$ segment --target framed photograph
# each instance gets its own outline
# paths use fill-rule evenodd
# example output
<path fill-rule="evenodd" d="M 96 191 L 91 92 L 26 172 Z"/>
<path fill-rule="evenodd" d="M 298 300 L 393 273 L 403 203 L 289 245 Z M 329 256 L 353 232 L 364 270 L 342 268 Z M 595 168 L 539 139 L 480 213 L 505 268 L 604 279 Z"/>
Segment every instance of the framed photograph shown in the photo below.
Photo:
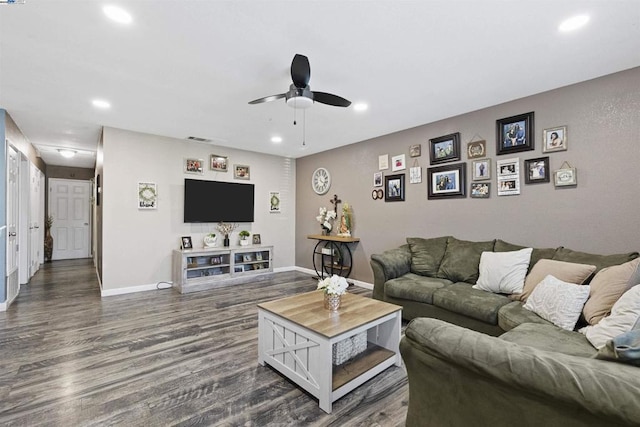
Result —
<path fill-rule="evenodd" d="M 528 159 L 524 161 L 525 179 L 525 184 L 546 183 L 550 182 L 549 157 L 540 157 L 542 158 Z"/>
<path fill-rule="evenodd" d="M 255 245 L 260 245 L 261 243 L 261 235 L 259 234 L 253 234 L 252 239 L 252 243 Z"/>
<path fill-rule="evenodd" d="M 193 249 L 192 241 L 191 236 L 185 236 L 181 237 L 181 247 L 183 250 L 186 249 Z"/>
<path fill-rule="evenodd" d="M 429 140 L 430 144 L 430 165 L 460 160 L 460 135 L 458 132 Z"/>
<path fill-rule="evenodd" d="M 204 170 L 203 165 L 204 163 L 203 159 L 184 158 L 184 172 L 194 174 L 204 174 Z"/>
<path fill-rule="evenodd" d="M 491 177 L 491 159 L 487 158 L 480 159 L 472 161 L 472 180 L 476 181 L 485 180 L 489 180 Z"/>
<path fill-rule="evenodd" d="M 467 143 L 467 157 L 470 159 L 482 157 L 486 156 L 486 142 L 487 141 L 483 140 L 476 141 Z"/>
<path fill-rule="evenodd" d="M 393 172 L 403 170 L 407 169 L 406 168 L 405 154 L 400 154 L 402 155 L 393 156 L 392 159 L 392 170 Z"/>
<path fill-rule="evenodd" d="M 371 195 L 373 200 L 375 200 L 382 199 L 384 194 L 383 190 L 381 189 L 373 189 Z"/>
<path fill-rule="evenodd" d="M 542 151 L 545 153 L 549 152 L 564 151 L 568 150 L 567 141 L 567 126 L 559 126 L 561 127 L 552 128 L 543 130 L 543 146 Z"/>
<path fill-rule="evenodd" d="M 497 192 L 498 196 L 503 196 L 516 195 L 520 194 L 519 160 L 519 158 L 509 158 L 511 159 L 498 160 L 496 168 L 497 172 L 497 182 L 498 188 Z"/>
<path fill-rule="evenodd" d="M 239 273 L 244 271 L 243 265 L 238 265 L 240 266 L 234 266 L 234 271 L 235 273 Z"/>
<path fill-rule="evenodd" d="M 157 187 L 155 183 L 147 182 L 139 182 L 137 187 L 138 191 L 138 209 L 145 210 L 153 209 L 157 209 Z"/>
<path fill-rule="evenodd" d="M 376 187 L 382 187 L 383 185 L 383 173 L 381 172 L 376 172 L 375 174 L 374 172 L 373 182 L 373 186 Z"/>
<path fill-rule="evenodd" d="M 436 167 L 428 168 L 427 172 L 428 180 L 428 199 L 455 198 L 462 198 L 466 197 L 466 163 L 461 163 Z"/>
<path fill-rule="evenodd" d="M 497 173 L 498 177 L 517 175 L 519 175 L 519 158 L 509 158 L 511 159 L 497 160 Z"/>
<path fill-rule="evenodd" d="M 409 148 L 410 153 L 410 157 L 417 157 L 421 156 L 421 144 L 414 144 L 416 145 L 411 145 Z"/>
<path fill-rule="evenodd" d="M 270 204 L 269 211 L 271 213 L 280 213 L 281 211 L 281 203 L 280 192 L 278 191 L 272 191 L 270 192 L 269 193 L 269 206 Z"/>
<path fill-rule="evenodd" d="M 404 201 L 405 195 L 405 174 L 399 174 L 395 175 L 389 175 L 385 176 L 385 185 L 386 191 L 385 198 L 385 202 Z"/>
<path fill-rule="evenodd" d="M 257 252 L 256 255 L 256 260 L 258 261 L 262 261 L 263 259 L 263 257 L 262 252 Z"/>
<path fill-rule="evenodd" d="M 218 265 L 222 263 L 222 257 L 220 256 L 215 256 L 211 257 L 211 264 L 214 265 Z"/>
<path fill-rule="evenodd" d="M 379 170 L 385 170 L 389 168 L 389 159 L 388 154 L 384 154 L 386 155 L 379 155 L 378 160 L 379 166 L 378 164 Z"/>
<path fill-rule="evenodd" d="M 221 156 L 213 154 L 210 157 L 210 169 L 214 171 L 228 172 L 228 158 L 224 156 Z"/>
<path fill-rule="evenodd" d="M 243 262 L 250 262 L 252 261 L 251 256 L 250 254 L 243 254 Z"/>
<path fill-rule="evenodd" d="M 236 179 L 240 179 L 249 180 L 250 178 L 250 167 L 247 165 L 234 165 L 234 178 Z"/>
<path fill-rule="evenodd" d="M 491 183 L 471 183 L 470 188 L 470 198 L 490 198 L 490 189 Z"/>
<path fill-rule="evenodd" d="M 577 173 L 576 168 L 571 167 L 567 162 L 564 162 L 559 170 L 554 171 L 554 183 L 555 187 L 570 186 L 577 186 Z"/>
<path fill-rule="evenodd" d="M 422 182 L 421 167 L 417 166 L 413 167 L 412 166 L 409 170 L 410 172 L 409 177 L 410 175 L 410 183 L 413 184 L 420 183 Z"/>
<path fill-rule="evenodd" d="M 502 155 L 516 152 L 529 151 L 534 150 L 535 146 L 533 137 L 534 133 L 534 112 L 527 113 L 502 119 L 496 120 L 496 142 L 497 146 L 496 153 Z"/>

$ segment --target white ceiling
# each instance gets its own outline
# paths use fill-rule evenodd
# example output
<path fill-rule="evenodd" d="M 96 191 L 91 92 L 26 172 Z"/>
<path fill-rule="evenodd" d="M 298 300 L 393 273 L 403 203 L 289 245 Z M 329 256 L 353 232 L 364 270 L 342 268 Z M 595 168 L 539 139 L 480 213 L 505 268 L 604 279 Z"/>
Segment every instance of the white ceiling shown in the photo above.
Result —
<path fill-rule="evenodd" d="M 553 0 L 310 1 L 277 1 L 113 0 L 133 15 L 133 24 L 121 25 L 107 19 L 101 9 L 108 1 L 83 0 L 27 0 L 26 4 L 0 5 L 0 107 L 5 108 L 47 163 L 92 168 L 102 125 L 178 138 L 193 136 L 211 139 L 214 144 L 297 158 L 640 65 L 640 0 L 577 1 Z M 294 111 L 282 100 L 251 106 L 249 100 L 286 91 L 290 83 L 289 68 L 295 53 L 308 55 L 311 66 L 311 88 L 369 104 L 367 112 L 316 104 L 306 111 L 306 148 L 302 148 L 302 113 L 298 110 L 298 125 L 293 127 Z M 560 33 L 557 28 L 562 19 L 585 12 L 592 18 L 586 27 L 573 33 Z M 87 151 L 67 162 L 56 152 L 61 146 Z M 90 105 L 95 97 L 110 100 L 112 108 L 104 112 Z M 284 141 L 278 145 L 269 142 L 272 135 L 281 135 Z"/>

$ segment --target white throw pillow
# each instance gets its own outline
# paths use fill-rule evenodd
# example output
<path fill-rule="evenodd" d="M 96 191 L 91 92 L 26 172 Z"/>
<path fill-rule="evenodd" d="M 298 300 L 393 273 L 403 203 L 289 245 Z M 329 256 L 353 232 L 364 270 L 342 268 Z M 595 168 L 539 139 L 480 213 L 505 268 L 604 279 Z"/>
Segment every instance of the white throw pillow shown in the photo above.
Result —
<path fill-rule="evenodd" d="M 521 250 L 509 252 L 482 252 L 479 267 L 479 277 L 477 282 L 473 288 L 491 292 L 508 294 L 519 293 L 523 292 L 524 282 L 531 258 L 532 248 L 526 248 Z"/>
<path fill-rule="evenodd" d="M 598 324 L 585 327 L 579 330 L 584 333 L 592 345 L 598 349 L 604 347 L 607 342 L 620 334 L 625 333 L 633 329 L 640 317 L 640 285 L 636 285 L 624 293 L 613 306 L 610 315 L 602 319 Z"/>
<path fill-rule="evenodd" d="M 566 330 L 573 330 L 578 320 L 582 310 L 589 296 L 590 287 L 587 285 L 578 285 L 562 281 L 549 274 L 537 285 L 527 300 L 523 307 L 535 313 L 541 317 Z"/>

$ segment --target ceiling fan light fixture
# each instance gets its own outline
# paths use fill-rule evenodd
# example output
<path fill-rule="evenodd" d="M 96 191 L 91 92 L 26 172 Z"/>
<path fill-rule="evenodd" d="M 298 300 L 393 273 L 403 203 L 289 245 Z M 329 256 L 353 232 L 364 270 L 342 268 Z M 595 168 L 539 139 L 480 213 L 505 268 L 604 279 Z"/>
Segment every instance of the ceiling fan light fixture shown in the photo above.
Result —
<path fill-rule="evenodd" d="M 58 151 L 60 154 L 62 156 L 66 158 L 73 158 L 76 154 L 77 153 L 75 150 L 63 149 L 58 149 Z"/>
<path fill-rule="evenodd" d="M 303 109 L 307 109 L 313 105 L 313 100 L 307 97 L 303 96 L 294 96 L 296 97 L 291 97 L 286 100 L 287 105 L 293 108 Z"/>

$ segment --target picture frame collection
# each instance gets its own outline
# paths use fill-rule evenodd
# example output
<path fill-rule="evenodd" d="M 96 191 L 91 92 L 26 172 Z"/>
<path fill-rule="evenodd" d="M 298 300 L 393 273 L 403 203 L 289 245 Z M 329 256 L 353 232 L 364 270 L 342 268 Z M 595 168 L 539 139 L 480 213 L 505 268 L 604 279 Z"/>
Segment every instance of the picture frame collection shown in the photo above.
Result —
<path fill-rule="evenodd" d="M 553 182 L 555 187 L 577 186 L 576 169 L 565 162 L 559 169 L 552 172 L 550 168 L 550 156 L 526 158 L 521 161 L 519 157 L 494 160 L 488 155 L 486 141 L 482 139 L 476 140 L 477 133 L 467 144 L 466 156 L 470 164 L 468 193 L 470 198 L 486 199 L 490 197 L 495 163 L 495 179 L 498 196 L 520 195 L 521 191 L 521 167 L 525 185 L 543 184 Z M 463 198 L 467 197 L 467 162 L 460 162 L 462 156 L 460 131 L 429 139 L 429 163 L 430 167 L 426 168 L 427 199 L 436 199 Z M 527 152 L 536 150 L 534 126 L 535 112 L 531 112 L 507 117 L 496 120 L 496 156 Z M 392 202 L 405 201 L 405 173 L 397 173 L 407 169 L 405 154 L 390 155 L 383 154 L 378 156 L 378 171 L 374 173 L 372 199 Z M 543 129 L 541 150 L 544 154 L 567 151 L 568 134 L 566 125 Z M 414 158 L 412 167 L 408 168 L 410 172 L 410 184 L 422 183 L 422 171 L 417 162 L 422 153 L 421 144 L 413 144 L 408 147 L 409 157 Z M 390 169 L 391 175 L 383 172 Z"/>
<path fill-rule="evenodd" d="M 185 174 L 191 174 L 204 175 L 205 171 L 205 160 L 201 158 L 191 157 L 185 157 L 183 160 L 183 170 Z M 229 171 L 229 157 L 216 154 L 211 154 L 209 158 L 209 170 L 216 172 L 223 172 L 225 173 Z M 237 164 L 233 164 L 233 179 L 248 180 L 251 178 L 249 165 Z"/>

